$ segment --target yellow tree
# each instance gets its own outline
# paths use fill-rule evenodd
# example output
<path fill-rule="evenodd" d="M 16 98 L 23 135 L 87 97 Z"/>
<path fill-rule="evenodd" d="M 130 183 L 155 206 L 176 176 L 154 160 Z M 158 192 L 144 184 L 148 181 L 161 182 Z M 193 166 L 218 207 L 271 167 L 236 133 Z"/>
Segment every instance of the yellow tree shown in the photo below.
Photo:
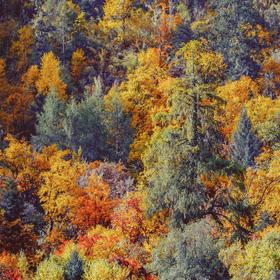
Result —
<path fill-rule="evenodd" d="M 47 220 L 49 223 L 49 234 L 48 238 L 50 242 L 59 242 L 58 236 L 63 237 L 63 231 L 69 222 L 76 204 L 76 195 L 78 188 L 78 179 L 85 171 L 85 165 L 74 159 L 70 160 L 64 160 L 65 156 L 69 155 L 69 151 L 58 151 L 51 155 L 48 159 L 50 165 L 50 169 L 40 174 L 44 183 L 40 187 L 38 193 L 42 206 L 45 211 Z"/>
<path fill-rule="evenodd" d="M 278 226 L 280 222 L 280 207 L 278 199 L 280 194 L 280 150 L 273 151 L 270 149 L 265 149 L 263 153 L 258 157 L 257 162 L 257 168 L 249 168 L 246 173 L 246 179 L 245 183 L 249 193 L 250 199 L 255 206 L 257 210 L 256 215 L 256 221 L 260 218 L 263 213 L 268 213 L 272 221 L 274 221 L 275 225 Z"/>
<path fill-rule="evenodd" d="M 29 61 L 30 56 L 32 52 L 32 48 L 34 41 L 34 33 L 31 27 L 27 25 L 24 26 L 18 30 L 18 40 L 13 41 L 11 47 L 9 51 L 12 57 L 17 59 L 16 70 L 19 72 L 24 71 L 27 69 Z"/>
<path fill-rule="evenodd" d="M 61 76 L 60 62 L 59 61 L 52 52 L 48 52 L 43 55 L 41 61 L 41 67 L 39 77 L 36 83 L 36 85 L 38 92 L 44 94 L 42 95 L 47 95 L 50 91 L 51 90 L 55 90 L 60 98 L 64 100 L 67 98 L 66 91 L 66 84 L 62 81 Z"/>
<path fill-rule="evenodd" d="M 219 115 L 218 113 L 216 117 L 221 124 L 221 131 L 224 136 L 228 141 L 230 139 L 237 123 L 240 113 L 246 102 L 252 98 L 253 96 L 257 96 L 259 93 L 259 89 L 257 83 L 253 81 L 250 77 L 242 76 L 239 80 L 227 82 L 226 84 L 217 88 L 217 95 L 225 101 L 225 103 Z"/>
<path fill-rule="evenodd" d="M 33 124 L 33 119 L 30 110 L 31 103 L 33 102 L 36 92 L 34 89 L 34 83 L 33 86 L 33 91 L 28 87 L 32 87 L 32 80 L 37 79 L 37 73 L 32 70 L 37 70 L 31 67 L 30 72 L 29 70 L 22 76 L 20 85 L 11 85 L 6 77 L 5 72 L 5 64 L 4 60 L 0 59 L 0 95 L 1 99 L 0 112 L 0 121 L 6 131 L 10 133 L 16 134 L 19 136 L 28 138 L 32 130 Z"/>
<path fill-rule="evenodd" d="M 124 32 L 125 28 L 125 18 L 129 16 L 130 11 L 132 2 L 132 0 L 106 0 L 103 7 L 104 15 L 102 21 L 100 22 L 100 26 L 105 32 L 109 32 L 111 30 L 115 30 L 121 37 Z"/>
<path fill-rule="evenodd" d="M 257 80 L 263 95 L 270 97 L 274 99 L 280 96 L 280 92 L 279 88 L 280 84 L 280 64 L 278 63 L 270 57 L 264 63 L 260 72 L 259 77 Z"/>
<path fill-rule="evenodd" d="M 73 79 L 75 83 L 77 83 L 83 71 L 87 65 L 87 63 L 84 51 L 81 49 L 77 49 L 77 50 L 73 52 L 71 60 L 71 74 Z"/>
<path fill-rule="evenodd" d="M 153 132 L 154 125 L 153 124 L 152 118 L 155 113 L 163 107 L 165 107 L 166 97 L 163 89 L 159 86 L 167 77 L 167 68 L 161 65 L 160 58 L 160 49 L 149 49 L 145 52 L 141 52 L 138 57 L 138 66 L 128 74 L 128 81 L 122 84 L 120 89 L 122 93 L 121 94 L 122 101 L 124 105 L 124 108 L 132 114 L 132 126 L 136 131 L 136 135 L 131 146 L 130 160 L 140 160 L 142 154 L 146 147 L 148 141 Z"/>
<path fill-rule="evenodd" d="M 94 174 L 91 174 L 87 179 L 87 185 L 80 189 L 76 193 L 76 205 L 71 218 L 72 223 L 81 231 L 85 231 L 92 227 L 96 226 L 98 224 L 105 225 L 109 225 L 111 220 L 111 213 L 116 205 L 118 201 L 110 198 L 110 190 L 109 185 L 104 182 L 101 178 Z"/>

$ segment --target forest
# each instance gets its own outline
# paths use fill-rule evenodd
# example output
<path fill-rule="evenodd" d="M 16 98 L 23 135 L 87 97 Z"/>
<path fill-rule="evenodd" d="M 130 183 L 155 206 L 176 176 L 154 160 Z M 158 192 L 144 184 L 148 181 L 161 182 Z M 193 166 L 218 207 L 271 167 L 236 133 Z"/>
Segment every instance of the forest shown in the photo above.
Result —
<path fill-rule="evenodd" d="M 280 0 L 0 0 L 0 280 L 280 280 Z"/>

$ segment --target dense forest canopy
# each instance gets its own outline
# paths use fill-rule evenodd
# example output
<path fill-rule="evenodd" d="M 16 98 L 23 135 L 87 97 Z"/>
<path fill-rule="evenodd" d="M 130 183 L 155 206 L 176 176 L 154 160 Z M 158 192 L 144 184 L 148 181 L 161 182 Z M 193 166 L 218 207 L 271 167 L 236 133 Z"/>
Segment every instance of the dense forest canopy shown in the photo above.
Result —
<path fill-rule="evenodd" d="M 275 0 L 0 0 L 0 280 L 170 280 L 280 280 L 280 13 L 280 2 Z"/>

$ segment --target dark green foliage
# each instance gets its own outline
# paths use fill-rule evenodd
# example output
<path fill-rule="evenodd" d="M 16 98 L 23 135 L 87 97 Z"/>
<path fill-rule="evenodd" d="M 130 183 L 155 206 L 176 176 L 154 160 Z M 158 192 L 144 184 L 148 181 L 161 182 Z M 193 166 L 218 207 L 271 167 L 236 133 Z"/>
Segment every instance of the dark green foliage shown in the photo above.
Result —
<path fill-rule="evenodd" d="M 223 247 L 223 242 L 220 241 L 211 236 L 211 227 L 204 219 L 202 221 L 188 225 L 181 229 L 172 230 L 168 235 L 168 237 L 162 241 L 153 253 L 153 261 L 149 267 L 150 270 L 158 274 L 160 280 L 176 280 L 180 279 L 191 280 L 199 280 L 203 279 L 212 280 L 225 280 L 230 279 L 227 271 L 218 257 L 219 252 Z"/>
<path fill-rule="evenodd" d="M 199 166 L 193 164 L 197 154 L 194 147 L 191 146 L 185 138 L 184 131 L 171 129 L 167 128 L 156 138 L 150 146 L 149 151 L 146 153 L 145 162 L 151 173 L 147 179 L 150 186 L 148 203 L 149 203 L 151 213 L 167 208 L 171 209 L 173 225 L 177 226 L 201 217 L 204 215 L 204 205 L 206 197 L 203 186 L 201 186 L 196 177 Z"/>
<path fill-rule="evenodd" d="M 133 131 L 130 125 L 131 121 L 131 118 L 129 114 L 125 112 L 120 100 L 118 93 L 117 95 L 113 96 L 111 103 L 111 107 L 109 110 L 105 119 L 105 124 L 107 128 L 108 133 L 107 140 L 109 147 L 107 156 L 110 161 L 114 161 L 116 162 L 121 160 L 124 164 L 127 160 L 129 155 L 129 147 L 133 140 Z"/>
<path fill-rule="evenodd" d="M 0 204 L 0 208 L 4 210 L 4 213 L 5 217 L 8 221 L 12 221 L 18 218 L 21 212 L 22 206 L 22 201 L 20 197 L 20 194 L 17 189 L 16 186 L 15 182 L 12 180 L 7 180 L 6 184 L 6 188 L 3 190 L 1 190 Z"/>
<path fill-rule="evenodd" d="M 63 123 L 65 111 L 65 103 L 58 98 L 56 93 L 53 91 L 46 96 L 44 105 L 41 113 L 37 114 L 36 135 L 32 136 L 32 140 L 33 147 L 37 150 L 41 150 L 44 146 L 48 146 L 54 144 L 58 144 L 61 148 L 65 140 L 65 135 L 63 129 Z"/>
<path fill-rule="evenodd" d="M 228 77 L 232 79 L 237 79 L 242 75 L 248 75 L 255 78 L 259 68 L 258 63 L 252 59 L 252 52 L 261 50 L 258 41 L 257 36 L 250 38 L 244 34 L 242 27 L 245 24 L 250 24 L 254 26 L 257 24 L 263 24 L 263 21 L 256 10 L 253 7 L 252 0 L 246 0 L 242 1 L 238 0 L 218 0 L 220 1 L 212 0 L 212 7 L 214 8 L 215 14 L 211 21 L 211 26 L 206 35 L 214 48 L 215 49 L 223 54 L 228 65 Z"/>
<path fill-rule="evenodd" d="M 38 63 L 43 53 L 52 50 L 60 59 L 64 64 L 70 59 L 73 51 L 78 48 L 82 47 L 85 37 L 82 30 L 76 33 L 75 26 L 75 21 L 78 15 L 74 10 L 69 8 L 66 0 L 47 0 L 39 6 L 33 21 L 33 25 L 35 32 L 35 38 L 36 38 L 34 50 L 35 63 Z"/>
<path fill-rule="evenodd" d="M 6 148 L 7 146 L 7 144 L 5 140 L 5 133 L 3 129 L 1 128 L 1 124 L 0 127 L 0 150 L 2 150 Z"/>
<path fill-rule="evenodd" d="M 77 251 L 74 251 L 71 255 L 70 259 L 68 261 L 65 265 L 64 272 L 64 279 L 67 280 L 81 280 L 83 275 L 83 261 L 81 257 L 79 256 Z"/>
<path fill-rule="evenodd" d="M 82 155 L 85 160 L 91 160 L 104 159 L 105 152 L 107 147 L 106 142 L 106 131 L 103 118 L 105 114 L 105 109 L 101 89 L 100 87 L 90 94 L 86 92 L 84 99 L 80 103 L 76 103 L 73 99 L 68 105 L 66 110 L 66 114 L 64 122 L 64 128 L 66 135 L 66 146 L 75 151 L 82 149 Z"/>
<path fill-rule="evenodd" d="M 144 161 L 149 175 L 147 179 L 150 186 L 148 203 L 149 203 L 151 213 L 167 208 L 171 209 L 172 224 L 175 226 L 181 226 L 190 222 L 201 218 L 206 215 L 207 194 L 204 186 L 200 181 L 199 177 L 206 169 L 216 152 L 216 147 L 219 143 L 214 126 L 213 110 L 216 108 L 202 107 L 200 101 L 203 97 L 211 94 L 212 98 L 215 98 L 210 84 L 203 84 L 197 75 L 194 80 L 192 73 L 187 72 L 190 67 L 185 69 L 185 75 L 180 79 L 181 87 L 174 91 L 169 97 L 168 101 L 171 106 L 168 115 L 162 115 L 162 122 L 176 121 L 180 122 L 184 121 L 180 127 L 175 127 L 170 125 L 162 129 L 152 137 L 149 148 L 145 154 Z M 200 82 L 194 85 L 195 79 Z M 156 116 L 160 120 L 161 116 Z"/>
<path fill-rule="evenodd" d="M 100 79 L 95 79 L 95 90 L 91 93 L 86 92 L 83 99 L 79 102 L 73 99 L 67 105 L 58 98 L 55 92 L 51 92 L 46 98 L 42 113 L 37 115 L 36 135 L 32 136 L 32 142 L 33 146 L 36 150 L 40 150 L 45 146 L 57 144 L 59 148 L 68 148 L 77 152 L 81 147 L 82 153 L 82 157 L 86 160 L 90 161 L 104 159 L 108 159 L 111 161 L 121 161 L 126 162 L 129 154 L 129 149 L 132 139 L 132 131 L 130 127 L 130 115 L 125 113 L 120 102 L 119 97 L 115 96 L 112 101 L 111 108 L 105 109 Z"/>
<path fill-rule="evenodd" d="M 92 19 L 96 21 L 100 20 L 102 18 L 103 14 L 103 8 L 104 0 L 74 0 L 73 2 L 78 4 L 81 8 L 86 14 L 86 18 L 88 19 Z"/>
<path fill-rule="evenodd" d="M 231 158 L 237 163 L 241 166 L 245 168 L 249 166 L 253 166 L 255 157 L 259 155 L 261 147 L 261 143 L 255 134 L 252 128 L 252 123 L 248 117 L 245 109 L 243 109 L 240 115 L 239 123 L 235 132 L 232 137 L 231 152 Z"/>

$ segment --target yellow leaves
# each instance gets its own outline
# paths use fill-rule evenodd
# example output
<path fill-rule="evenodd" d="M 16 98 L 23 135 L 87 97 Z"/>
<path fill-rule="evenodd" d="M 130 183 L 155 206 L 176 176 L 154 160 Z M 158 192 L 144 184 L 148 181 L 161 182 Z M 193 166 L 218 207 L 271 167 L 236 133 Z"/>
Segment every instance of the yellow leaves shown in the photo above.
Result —
<path fill-rule="evenodd" d="M 97 225 L 96 227 L 88 231 L 87 235 L 79 238 L 78 245 L 78 249 L 89 259 L 110 259 L 116 256 L 123 256 L 125 249 L 125 240 L 126 242 L 124 235 L 120 231 L 103 227 L 104 226 Z M 119 245 L 122 244 L 122 246 Z"/>
<path fill-rule="evenodd" d="M 77 49 L 77 50 L 73 52 L 71 60 L 71 74 L 73 78 L 74 82 L 76 82 L 77 83 L 79 79 L 82 72 L 86 66 L 87 65 L 86 60 L 85 54 L 83 50 L 81 49 Z"/>
<path fill-rule="evenodd" d="M 260 44 L 267 44 L 272 42 L 272 37 L 271 33 L 264 28 L 264 27 L 259 24 L 255 25 L 257 26 L 252 26 L 251 24 L 247 23 L 241 25 L 241 31 L 249 38 L 257 38 Z"/>
<path fill-rule="evenodd" d="M 33 160 L 32 149 L 31 145 L 24 141 L 23 140 L 19 141 L 15 138 L 10 135 L 9 134 L 6 138 L 6 142 L 7 140 L 9 144 L 8 147 L 4 150 L 0 150 L 0 160 L 4 163 L 4 167 L 0 167 L 0 174 L 4 176 L 12 175 L 17 176 L 22 172 L 26 172 L 24 171 L 29 168 L 29 167 L 32 163 Z"/>
<path fill-rule="evenodd" d="M 220 257 L 228 268 L 232 280 L 253 280 L 264 280 L 275 279 L 275 273 L 280 269 L 279 254 L 280 247 L 279 244 L 279 232 L 273 231 L 266 235 L 263 239 L 259 240 L 253 240 L 248 243 L 243 247 L 240 243 L 236 243 L 232 245 L 228 248 L 224 250 L 220 253 Z"/>
<path fill-rule="evenodd" d="M 128 15 L 127 14 L 131 5 L 131 0 L 106 0 L 103 7 L 104 15 L 104 16 L 100 24 L 103 28 L 110 30 L 111 29 L 118 29 L 122 27 L 124 17 Z"/>
<path fill-rule="evenodd" d="M 206 53 L 201 53 L 200 56 L 199 64 L 201 68 L 202 73 L 203 73 L 208 76 L 208 75 L 216 78 L 221 77 L 226 69 L 226 65 L 224 64 L 223 55 L 219 53 L 212 52 L 208 52 Z"/>
<path fill-rule="evenodd" d="M 68 218 L 69 213 L 75 205 L 75 194 L 77 187 L 78 183 L 78 179 L 85 171 L 85 166 L 80 163 L 74 162 L 70 160 L 67 161 L 62 158 L 56 158 L 52 158 L 50 170 L 42 173 L 42 178 L 44 182 L 40 188 L 38 194 L 39 194 L 40 200 L 48 218 L 56 222 L 61 222 Z"/>
<path fill-rule="evenodd" d="M 37 65 L 33 65 L 31 66 L 30 66 L 26 73 L 22 76 L 22 81 L 24 85 L 24 87 L 29 88 L 34 86 L 39 77 L 39 73 L 40 73 L 39 69 Z"/>
<path fill-rule="evenodd" d="M 240 113 L 246 102 L 251 98 L 259 94 L 259 89 L 257 84 L 251 78 L 246 76 L 242 76 L 238 81 L 229 82 L 224 85 L 217 88 L 217 92 L 218 96 L 224 100 L 225 104 L 222 111 L 219 115 L 216 116 L 216 119 L 221 122 L 221 131 L 228 141 L 231 137 L 232 133 L 234 130 Z"/>
<path fill-rule="evenodd" d="M 67 97 L 66 92 L 66 84 L 61 80 L 60 65 L 59 61 L 58 60 L 54 55 L 52 52 L 49 52 L 44 54 L 41 60 L 41 67 L 38 81 L 36 83 L 37 90 L 44 95 L 47 95 L 51 90 L 55 90 L 60 98 L 64 101 Z"/>
<path fill-rule="evenodd" d="M 112 262 L 109 263 L 107 260 L 101 259 L 97 259 L 95 260 L 87 263 L 85 267 L 84 278 L 82 279 L 87 280 L 113 280 L 111 279 L 118 280 L 126 280 L 129 274 L 129 269 L 127 268 L 123 268 L 116 263 Z"/>
<path fill-rule="evenodd" d="M 47 279 L 58 280 L 62 280 L 64 279 L 63 272 L 64 274 L 63 268 L 58 262 L 55 258 L 55 257 L 52 256 L 48 259 L 46 259 L 39 264 L 37 268 L 36 272 L 33 279 L 36 280 L 43 280 Z"/>
<path fill-rule="evenodd" d="M 6 69 L 5 71 L 6 67 L 6 64 L 4 59 L 0 58 L 0 81 L 3 82 L 6 78 Z"/>
<path fill-rule="evenodd" d="M 255 127 L 267 121 L 275 119 L 277 114 L 280 110 L 280 98 L 272 100 L 271 98 L 262 96 L 258 96 L 246 102 L 246 106 L 248 113 L 248 114 L 252 122 Z"/>
<path fill-rule="evenodd" d="M 166 95 L 160 87 L 161 82 L 164 82 L 167 77 L 167 69 L 166 69 L 160 65 L 160 50 L 151 48 L 145 52 L 141 52 L 138 57 L 138 64 L 137 68 L 128 74 L 128 81 L 122 84 L 120 89 L 121 91 L 121 99 L 125 109 L 132 113 L 132 127 L 136 129 L 136 136 L 131 147 L 130 159 L 133 160 L 140 159 L 153 130 L 154 125 L 152 119 L 154 112 L 165 106 L 166 100 Z"/>
<path fill-rule="evenodd" d="M 18 30 L 18 39 L 17 41 L 13 41 L 10 50 L 10 55 L 14 56 L 18 59 L 17 64 L 17 71 L 21 71 L 25 69 L 28 65 L 28 59 L 32 52 L 32 46 L 34 42 L 34 32 L 31 27 L 31 26 L 26 25 L 24 26 Z"/>
<path fill-rule="evenodd" d="M 199 40 L 193 40 L 188 42 L 185 46 L 178 51 L 177 55 L 182 55 L 185 59 L 187 66 L 191 69 L 188 69 L 190 72 L 195 71 L 196 74 L 200 74 L 206 78 L 218 78 L 222 77 L 223 73 L 226 69 L 226 65 L 224 64 L 223 55 L 219 53 L 214 52 L 209 49 L 207 41 L 203 40 L 197 41 Z"/>
<path fill-rule="evenodd" d="M 160 50 L 156 48 L 150 48 L 145 52 L 140 52 L 138 56 L 139 65 L 143 66 L 144 67 L 159 67 L 160 65 Z"/>
<path fill-rule="evenodd" d="M 266 149 L 257 159 L 257 169 L 249 168 L 246 173 L 246 179 L 245 184 L 246 184 L 251 201 L 258 206 L 258 211 L 256 216 L 256 220 L 260 217 L 263 212 L 267 212 L 272 216 L 278 224 L 280 220 L 279 212 L 280 213 L 279 199 L 280 191 L 280 150 L 272 151 Z"/>

